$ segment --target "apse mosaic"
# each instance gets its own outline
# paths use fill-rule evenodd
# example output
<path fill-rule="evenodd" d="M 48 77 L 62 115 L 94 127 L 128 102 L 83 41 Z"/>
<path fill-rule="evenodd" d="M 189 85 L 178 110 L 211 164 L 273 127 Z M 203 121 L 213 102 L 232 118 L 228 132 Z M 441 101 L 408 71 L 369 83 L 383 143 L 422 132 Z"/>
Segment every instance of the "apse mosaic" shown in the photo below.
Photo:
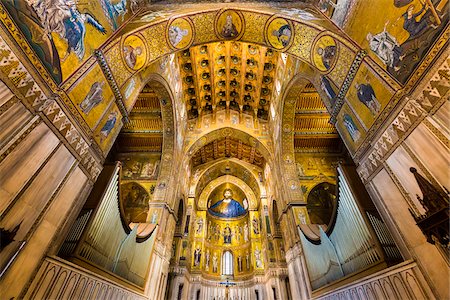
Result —
<path fill-rule="evenodd" d="M 57 83 L 61 83 L 71 74 L 92 54 L 94 49 L 101 45 L 119 26 L 129 18 L 134 1 L 118 0 L 105 0 L 81 2 L 61 0 L 19 1 L 6 0 L 2 2 L 18 26 L 37 55 Z"/>
<path fill-rule="evenodd" d="M 234 185 L 228 184 L 226 183 L 219 186 L 210 194 L 208 202 L 208 213 L 215 217 L 224 218 L 235 218 L 243 216 L 247 213 L 248 207 L 248 201 L 241 189 Z"/>
<path fill-rule="evenodd" d="M 439 35 L 448 27 L 449 13 L 449 2 L 445 0 L 405 0 L 401 1 L 381 0 L 376 2 L 366 1 L 358 1 L 348 22 L 343 29 L 364 48 L 368 50 L 369 55 L 373 58 L 401 83 L 405 83 L 417 68 L 426 54 L 436 41 Z"/>
<path fill-rule="evenodd" d="M 263 268 L 263 260 L 260 225 L 259 223 L 255 225 L 253 220 L 259 220 L 257 212 L 253 212 L 247 217 L 232 220 L 220 218 L 216 218 L 206 215 L 204 211 L 197 212 L 193 228 L 195 237 L 192 243 L 191 266 L 194 269 L 199 269 L 205 271 L 210 276 L 221 276 L 225 274 L 232 275 L 236 278 L 247 275 L 257 268 Z M 229 259 L 232 263 L 229 270 L 224 271 L 224 255 L 229 255 Z M 253 232 L 256 230 L 254 226 L 258 226 L 257 233 Z M 183 249 L 181 254 L 183 256 Z"/>

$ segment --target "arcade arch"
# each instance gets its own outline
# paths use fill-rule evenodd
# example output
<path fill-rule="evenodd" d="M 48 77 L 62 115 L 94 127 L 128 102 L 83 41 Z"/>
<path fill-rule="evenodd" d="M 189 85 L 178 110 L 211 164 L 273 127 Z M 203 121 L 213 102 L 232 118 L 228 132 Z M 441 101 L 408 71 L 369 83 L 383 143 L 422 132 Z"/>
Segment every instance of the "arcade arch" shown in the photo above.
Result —
<path fill-rule="evenodd" d="M 173 61 L 174 53 L 223 41 L 240 41 L 250 47 L 256 45 L 280 52 L 280 61 L 290 61 L 298 66 L 279 87 L 290 94 L 298 84 L 288 80 L 299 74 L 316 86 L 320 94 L 328 96 L 328 101 L 323 101 L 332 121 L 338 125 L 338 132 L 331 133 L 341 136 L 351 156 L 361 163 L 359 172 L 384 208 L 383 198 L 376 187 L 377 183 L 391 187 L 396 193 L 394 208 L 388 208 L 386 214 L 389 220 L 394 217 L 393 228 L 400 229 L 401 235 L 411 228 L 417 235 L 413 238 L 408 237 L 408 245 L 420 245 L 421 250 L 411 250 L 422 262 L 427 260 L 423 252 L 437 253 L 435 248 L 416 238 L 422 236 L 408 215 L 395 212 L 398 203 L 402 210 L 408 212 L 409 198 L 396 173 L 385 161 L 408 136 L 410 131 L 402 129 L 411 118 L 416 126 L 431 111 L 438 110 L 437 103 L 444 98 L 441 94 L 449 85 L 441 82 L 446 72 L 424 75 L 435 62 L 446 66 L 443 57 L 435 60 L 449 35 L 444 35 L 417 70 L 412 79 L 403 86 L 386 72 L 355 43 L 319 12 L 305 5 L 295 9 L 274 8 L 262 3 L 252 6 L 235 3 L 231 9 L 224 4 L 206 4 L 178 5 L 177 10 L 154 13 L 143 9 L 100 46 L 94 57 L 79 60 L 59 85 L 61 77 L 56 85 L 19 31 L 14 33 L 15 25 L 8 13 L 1 16 L 12 36 L 2 41 L 2 47 L 8 49 L 10 44 L 24 49 L 19 55 L 31 58 L 19 63 L 20 72 L 13 72 L 16 56 L 11 54 L 5 62 L 7 66 L 4 72 L 8 85 L 19 85 L 15 91 L 39 121 L 43 118 L 50 133 L 55 132 L 62 142 L 58 146 L 74 155 L 74 161 L 80 161 L 81 171 L 74 165 L 58 184 L 58 193 L 75 169 L 82 183 L 79 188 L 82 197 L 93 183 L 110 148 L 110 144 L 98 139 L 98 133 L 106 125 L 104 116 L 109 115 L 111 106 L 126 120 L 133 104 L 128 101 L 134 97 L 119 97 L 129 91 L 133 96 L 146 84 L 155 62 Z M 165 275 L 168 268 L 168 256 L 172 231 L 175 226 L 174 209 L 176 199 L 185 194 L 189 198 L 197 198 L 196 192 L 189 193 L 189 178 L 193 176 L 191 160 L 197 151 L 218 139 L 210 136 L 220 133 L 237 139 L 257 149 L 265 160 L 264 179 L 268 168 L 272 172 L 270 185 L 266 188 L 266 197 L 279 199 L 281 227 L 291 230 L 288 236 L 295 236 L 295 216 L 288 208 L 305 200 L 304 187 L 299 184 L 297 178 L 303 172 L 296 164 L 296 134 L 290 126 L 297 119 L 288 112 L 289 99 L 274 98 L 269 110 L 258 108 L 252 115 L 258 119 L 268 119 L 267 134 L 235 129 L 228 125 L 224 128 L 200 127 L 190 132 L 189 116 L 186 110 L 185 99 L 180 98 L 176 86 L 182 88 L 181 79 L 164 74 L 153 88 L 158 94 L 162 84 L 161 96 L 162 110 L 170 106 L 162 120 L 170 125 L 163 130 L 161 166 L 164 166 L 156 184 L 154 197 L 162 211 L 159 221 L 161 226 L 168 230 L 159 233 L 155 261 Z M 78 106 L 85 94 L 77 92 L 89 90 L 102 72 L 113 96 L 99 119 L 93 121 L 79 112 Z M 358 101 L 352 84 L 366 79 L 373 84 L 381 103 L 367 105 L 366 117 L 360 114 L 345 97 L 351 92 L 354 100 Z M 286 242 L 288 261 L 296 266 L 289 270 L 298 281 L 308 282 L 308 278 L 302 277 L 302 261 L 296 260 L 302 252 L 295 238 Z M 323 40 L 331 40 L 336 52 L 331 59 L 315 57 Z M 169 36 L 170 26 L 185 24 L 188 31 L 186 40 L 176 42 Z M 402 97 L 412 91 L 421 79 L 420 87 L 426 92 L 415 92 L 400 120 L 390 112 L 395 107 L 400 110 L 409 99 Z M 406 152 L 426 177 L 432 178 L 433 170 L 428 170 L 411 148 L 405 145 Z M 132 61 L 128 51 L 136 40 L 144 50 L 140 61 Z M 268 224 L 265 204 L 270 206 L 261 189 L 261 223 Z M 237 32 L 228 32 L 221 22 L 226 20 L 234 17 Z M 188 198 L 185 216 L 195 213 L 195 202 Z M 424 264 L 419 263 L 429 281 L 437 276 Z M 260 177 L 252 170 L 256 183 L 248 184 L 252 189 L 262 185 Z M 315 177 L 325 182 L 332 181 L 327 173 Z M 311 169 L 320 169 L 316 156 L 311 161 Z M 148 280 L 156 283 L 146 289 L 153 290 L 163 280 Z M 308 292 L 298 291 L 293 294 L 308 298 Z M 309 83 L 301 82 L 298 91 L 306 89 Z M 383 124 L 387 117 L 396 120 L 393 124 Z M 32 69 L 32 75 L 20 73 L 27 68 Z M 4 282 L 13 282 L 14 272 Z M 89 122 L 99 124 L 95 129 L 88 126 Z M 111 142 L 115 139 L 117 131 L 109 137 Z M 37 171 L 28 178 L 39 178 Z M 56 199 L 52 193 L 47 204 Z M 26 78 L 27 88 L 23 86 L 22 78 Z M 249 113 L 242 104 L 239 110 Z M 16 138 L 19 144 L 26 135 Z M 8 151 L 3 158 L 12 158 Z M 51 95 L 56 99 L 47 99 L 46 95 Z M 265 249 L 279 249 L 269 245 Z M 222 161 L 233 161 L 223 156 Z M 18 187 L 17 196 L 23 194 Z M 30 236 L 34 228 L 25 233 Z M 396 133 L 393 143 L 391 133 Z M 187 258 L 191 259 L 192 253 L 187 253 Z M 36 68 L 29 68 L 31 62 Z M 40 77 L 35 83 L 34 77 Z M 298 287 L 303 285 L 290 283 Z M 14 38 L 18 43 L 11 43 Z M 428 127 L 435 126 L 429 122 Z M 369 144 L 373 140 L 376 145 Z"/>

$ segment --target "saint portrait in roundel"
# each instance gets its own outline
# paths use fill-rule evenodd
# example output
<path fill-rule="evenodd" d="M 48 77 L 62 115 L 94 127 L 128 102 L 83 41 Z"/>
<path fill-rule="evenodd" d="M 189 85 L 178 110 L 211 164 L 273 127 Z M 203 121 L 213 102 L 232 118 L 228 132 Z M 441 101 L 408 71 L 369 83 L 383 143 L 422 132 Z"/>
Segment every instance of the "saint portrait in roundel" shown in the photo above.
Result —
<path fill-rule="evenodd" d="M 287 48 L 290 44 L 292 40 L 293 36 L 293 27 L 291 23 L 286 20 L 282 18 L 275 18 L 270 21 L 266 27 L 266 39 L 270 46 L 276 49 L 282 49 Z"/>
<path fill-rule="evenodd" d="M 224 218 L 232 218 L 241 216 L 245 214 L 246 210 L 239 202 L 232 198 L 233 194 L 231 189 L 225 189 L 223 194 L 224 198 L 211 205 L 208 209 L 209 213 L 214 216 Z"/>
<path fill-rule="evenodd" d="M 178 49 L 183 49 L 187 47 L 192 43 L 193 39 L 193 28 L 189 20 L 184 18 L 179 18 L 172 21 L 169 25 L 167 31 L 167 35 L 169 43 L 173 48 Z"/>
<path fill-rule="evenodd" d="M 137 70 L 141 69 L 144 65 L 146 61 L 147 57 L 147 53 L 145 45 L 142 39 L 136 35 L 133 35 L 126 37 L 123 43 L 122 50 L 123 58 L 126 64 L 129 68 L 133 70 Z"/>
<path fill-rule="evenodd" d="M 219 36 L 226 39 L 232 39 L 237 38 L 241 35 L 243 27 L 243 19 L 241 15 L 237 12 L 232 10 L 226 10 L 220 14 L 216 20 L 216 31 Z"/>
<path fill-rule="evenodd" d="M 312 54 L 312 59 L 315 65 L 320 71 L 325 72 L 329 70 L 334 66 L 337 56 L 337 45 L 333 37 L 325 35 L 319 38 L 315 44 L 314 43 L 314 48 Z"/>

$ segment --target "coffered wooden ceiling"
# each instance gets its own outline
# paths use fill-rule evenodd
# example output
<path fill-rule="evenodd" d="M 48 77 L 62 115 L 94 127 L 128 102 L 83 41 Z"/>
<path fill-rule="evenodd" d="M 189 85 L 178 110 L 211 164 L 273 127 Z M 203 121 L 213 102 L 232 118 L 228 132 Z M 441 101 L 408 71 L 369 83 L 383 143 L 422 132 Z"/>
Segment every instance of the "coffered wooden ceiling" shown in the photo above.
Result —
<path fill-rule="evenodd" d="M 219 159 L 224 158 L 236 158 L 263 168 L 265 163 L 265 160 L 263 156 L 255 147 L 248 145 L 244 143 L 240 140 L 229 137 L 224 137 L 224 138 L 215 140 L 212 142 L 204 146 L 193 155 L 192 160 L 192 165 L 194 168 L 202 164 Z"/>
<path fill-rule="evenodd" d="M 161 111 L 159 100 L 154 92 L 146 86 L 140 94 L 129 116 L 129 123 L 125 124 L 121 131 L 117 140 L 117 148 L 118 152 L 161 152 L 162 150 L 163 137 Z"/>
<path fill-rule="evenodd" d="M 295 124 L 294 147 L 296 152 L 310 152 L 315 153 L 320 152 L 335 153 L 339 153 L 343 151 L 343 147 L 342 142 L 334 126 L 328 122 L 330 117 L 317 91 L 312 84 L 307 84 L 307 85 L 297 99 L 294 126 Z"/>
<path fill-rule="evenodd" d="M 263 120 L 267 120 L 271 94 L 279 56 L 278 52 L 256 45 L 231 41 L 226 41 L 199 46 L 183 51 L 178 54 L 183 83 L 184 97 L 187 107 L 189 120 L 195 119 L 199 116 L 212 113 L 217 110 L 228 109 L 245 113 Z"/>
<path fill-rule="evenodd" d="M 203 114 L 211 113 L 215 110 L 227 109 L 236 110 L 253 115 L 261 119 L 267 119 L 273 86 L 273 79 L 275 75 L 279 57 L 279 53 L 266 48 L 245 43 L 229 42 L 219 42 L 192 48 L 178 54 L 183 76 L 183 96 L 189 111 L 189 118 L 194 119 Z M 312 84 L 308 84 L 299 95 L 296 103 L 294 145 L 296 152 L 315 153 L 342 153 L 343 145 L 334 126 L 328 122 L 330 117 L 318 93 Z M 162 152 L 163 135 L 160 102 L 156 95 L 147 85 L 140 94 L 129 117 L 130 122 L 124 125 L 116 144 L 118 152 Z M 265 163 L 263 156 L 254 147 L 247 145 L 236 139 L 228 137 L 210 143 L 197 152 L 192 159 L 193 167 L 221 158 L 231 157 L 238 158 L 260 167 Z"/>

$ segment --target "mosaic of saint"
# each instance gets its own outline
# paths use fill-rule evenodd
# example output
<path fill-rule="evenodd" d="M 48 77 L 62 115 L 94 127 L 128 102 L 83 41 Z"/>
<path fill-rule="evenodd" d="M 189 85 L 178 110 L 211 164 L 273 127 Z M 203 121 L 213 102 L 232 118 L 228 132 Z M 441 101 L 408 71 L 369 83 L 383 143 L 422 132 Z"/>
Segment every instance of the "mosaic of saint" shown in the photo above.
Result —
<path fill-rule="evenodd" d="M 335 40 L 330 36 L 321 36 L 315 44 L 312 54 L 312 59 L 316 67 L 321 71 L 325 72 L 332 68 L 336 60 L 337 52 L 337 46 Z"/>
<path fill-rule="evenodd" d="M 147 57 L 147 53 L 145 45 L 143 41 L 140 37 L 135 35 L 131 35 L 126 38 L 123 43 L 122 52 L 125 63 L 130 69 L 134 70 L 138 70 L 143 67 L 146 61 Z"/>
<path fill-rule="evenodd" d="M 349 105 L 345 103 L 342 108 L 338 116 L 338 122 L 336 123 L 336 127 L 343 137 L 346 142 L 348 149 L 353 152 L 359 147 L 366 136 L 366 130 L 363 128 L 359 119 L 353 112 Z"/>
<path fill-rule="evenodd" d="M 216 29 L 219 36 L 226 39 L 230 39 L 237 38 L 242 32 L 244 22 L 242 16 L 238 12 L 230 10 L 225 10 L 227 11 L 222 12 L 217 19 L 216 24 Z"/>
<path fill-rule="evenodd" d="M 246 198 L 243 198 L 239 201 L 233 198 L 233 189 L 229 188 L 225 188 L 223 191 L 223 198 L 218 200 L 217 198 L 213 199 L 219 195 L 216 191 L 211 194 L 211 198 L 209 199 L 208 208 L 208 212 L 213 216 L 221 218 L 234 218 L 242 216 L 247 213 L 248 206 L 248 202 Z M 242 192 L 238 194 L 243 194 Z"/>
<path fill-rule="evenodd" d="M 266 38 L 269 44 L 276 49 L 282 49 L 286 48 L 290 44 L 293 33 L 293 28 L 290 22 L 282 18 L 276 18 L 271 20 L 267 26 L 266 33 Z"/>
<path fill-rule="evenodd" d="M 321 76 L 320 79 L 320 86 L 323 92 L 326 94 L 331 105 L 334 105 L 335 99 L 337 95 L 339 90 L 338 89 L 331 81 L 327 76 Z"/>
<path fill-rule="evenodd" d="M 192 25 L 187 19 L 183 18 L 173 20 L 168 27 L 168 40 L 171 46 L 176 49 L 183 49 L 189 46 L 193 39 L 193 32 Z"/>
<path fill-rule="evenodd" d="M 97 127 L 94 132 L 94 137 L 96 141 L 104 152 L 107 153 L 112 145 L 114 138 L 117 134 L 122 125 L 121 116 L 117 105 L 113 104 L 110 110 L 106 112 L 102 120 Z"/>
<path fill-rule="evenodd" d="M 358 113 L 359 118 L 366 128 L 370 128 L 379 114 L 385 107 L 391 98 L 392 94 L 365 64 L 363 64 L 358 71 L 350 87 L 346 97 L 347 101 L 354 111 Z"/>

